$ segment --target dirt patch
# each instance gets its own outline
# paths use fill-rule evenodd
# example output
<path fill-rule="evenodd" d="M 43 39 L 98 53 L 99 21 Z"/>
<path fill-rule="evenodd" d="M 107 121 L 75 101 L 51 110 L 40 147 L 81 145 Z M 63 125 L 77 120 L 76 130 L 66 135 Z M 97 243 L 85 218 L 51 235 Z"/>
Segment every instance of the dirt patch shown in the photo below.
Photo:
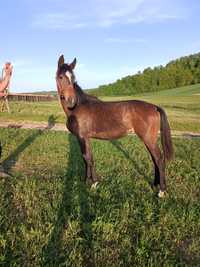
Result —
<path fill-rule="evenodd" d="M 67 131 L 65 124 L 57 123 L 58 124 L 42 123 L 36 123 L 30 122 L 30 123 L 12 122 L 8 122 L 4 121 L 6 122 L 0 122 L 0 128 L 12 128 L 29 129 L 34 129 L 45 130 L 62 131 Z"/>
<path fill-rule="evenodd" d="M 61 131 L 68 132 L 68 131 L 65 124 L 58 123 L 54 124 L 48 123 L 41 123 L 31 122 L 27 123 L 17 122 L 9 122 L 4 121 L 0 122 L 0 128 L 9 128 L 32 129 L 46 130 L 57 131 Z M 172 136 L 175 137 L 194 138 L 200 138 L 200 132 L 194 132 L 172 131 Z"/>

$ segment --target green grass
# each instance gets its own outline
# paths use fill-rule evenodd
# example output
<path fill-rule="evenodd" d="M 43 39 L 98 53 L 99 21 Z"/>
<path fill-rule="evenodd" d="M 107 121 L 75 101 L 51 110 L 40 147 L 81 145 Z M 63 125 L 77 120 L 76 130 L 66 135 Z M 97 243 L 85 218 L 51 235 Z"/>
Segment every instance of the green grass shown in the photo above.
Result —
<path fill-rule="evenodd" d="M 175 160 L 167 167 L 167 174 L 168 194 L 165 199 L 158 199 L 152 191 L 149 185 L 153 178 L 152 165 L 150 158 L 141 142 L 135 137 L 129 136 L 114 142 L 92 140 L 92 144 L 97 170 L 102 180 L 97 190 L 91 190 L 82 182 L 83 168 L 83 163 L 76 140 L 73 136 L 62 132 L 12 129 L 0 129 L 0 134 L 3 147 L 1 162 L 4 169 L 12 175 L 10 178 L 0 178 L 0 266 L 90 266 L 102 267 L 157 266 L 199 266 L 200 258 L 200 193 L 199 180 L 200 160 L 199 139 L 174 139 L 175 153 Z"/>
<path fill-rule="evenodd" d="M 189 131 L 196 132 L 200 132 L 200 85 L 194 85 L 185 87 L 167 90 L 164 91 L 140 95 L 125 97 L 103 97 L 102 99 L 106 101 L 116 101 L 128 99 L 138 99 L 147 101 L 163 107 L 167 112 L 172 130 Z M 50 116 L 54 116 L 55 122 L 60 123 L 65 123 L 65 115 L 57 100 L 53 102 L 40 102 L 36 103 L 22 102 L 10 102 L 11 113 L 9 114 L 5 112 L 0 114 L 0 121 L 23 122 L 47 122 Z"/>
<path fill-rule="evenodd" d="M 200 84 L 194 84 L 196 85 L 191 85 L 177 88 L 171 89 L 160 91 L 154 92 L 155 95 L 164 96 L 187 96 L 196 95 L 200 95 Z M 144 93 L 146 94 L 142 94 L 144 95 L 148 95 L 148 93 Z"/>
<path fill-rule="evenodd" d="M 27 102 L 21 101 L 23 102 L 10 102 L 10 107 L 11 111 L 10 113 L 4 112 L 0 114 L 0 119 L 1 121 L 22 122 L 47 122 L 49 117 L 49 116 L 53 115 L 57 122 L 63 123 L 65 121 L 65 117 L 64 113 L 59 104 L 58 101 L 44 102 Z"/>

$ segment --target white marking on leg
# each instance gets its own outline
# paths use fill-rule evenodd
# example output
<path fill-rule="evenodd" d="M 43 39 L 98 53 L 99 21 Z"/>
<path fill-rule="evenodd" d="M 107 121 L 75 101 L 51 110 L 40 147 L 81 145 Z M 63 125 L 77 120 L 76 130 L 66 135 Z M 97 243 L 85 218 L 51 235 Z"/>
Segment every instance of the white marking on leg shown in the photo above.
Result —
<path fill-rule="evenodd" d="M 96 189 L 97 186 L 99 182 L 94 182 L 96 183 L 93 183 L 91 187 L 92 189 Z"/>
<path fill-rule="evenodd" d="M 158 197 L 160 198 L 164 198 L 165 194 L 165 191 L 163 191 L 159 190 Z"/>

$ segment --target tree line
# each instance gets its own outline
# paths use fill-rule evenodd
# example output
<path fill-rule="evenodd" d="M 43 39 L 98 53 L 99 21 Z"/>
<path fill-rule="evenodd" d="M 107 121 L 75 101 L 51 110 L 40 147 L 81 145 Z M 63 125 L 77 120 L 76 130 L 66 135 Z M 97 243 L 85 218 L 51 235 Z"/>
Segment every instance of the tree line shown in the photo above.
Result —
<path fill-rule="evenodd" d="M 99 96 L 127 95 L 132 95 L 140 93 L 157 91 L 179 87 L 193 84 L 200 83 L 200 53 L 198 53 L 171 61 L 165 66 L 157 66 L 153 68 L 149 67 L 138 73 L 134 75 L 130 75 L 116 81 L 107 85 L 102 85 L 95 89 L 88 90 L 90 93 Z"/>

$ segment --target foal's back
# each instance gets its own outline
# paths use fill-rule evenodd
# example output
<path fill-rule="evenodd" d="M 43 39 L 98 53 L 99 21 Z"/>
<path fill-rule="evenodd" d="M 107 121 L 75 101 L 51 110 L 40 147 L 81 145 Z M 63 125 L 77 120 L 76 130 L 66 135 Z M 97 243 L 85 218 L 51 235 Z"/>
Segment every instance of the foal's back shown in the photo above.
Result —
<path fill-rule="evenodd" d="M 102 139 L 113 139 L 121 137 L 134 132 L 142 134 L 140 128 L 144 131 L 148 131 L 154 121 L 159 119 L 159 115 L 157 111 L 157 107 L 154 105 L 143 101 L 135 100 L 131 100 L 127 101 L 110 102 L 98 101 L 89 101 L 79 106 L 73 114 L 76 118 L 79 130 L 79 134 L 84 136 Z"/>

